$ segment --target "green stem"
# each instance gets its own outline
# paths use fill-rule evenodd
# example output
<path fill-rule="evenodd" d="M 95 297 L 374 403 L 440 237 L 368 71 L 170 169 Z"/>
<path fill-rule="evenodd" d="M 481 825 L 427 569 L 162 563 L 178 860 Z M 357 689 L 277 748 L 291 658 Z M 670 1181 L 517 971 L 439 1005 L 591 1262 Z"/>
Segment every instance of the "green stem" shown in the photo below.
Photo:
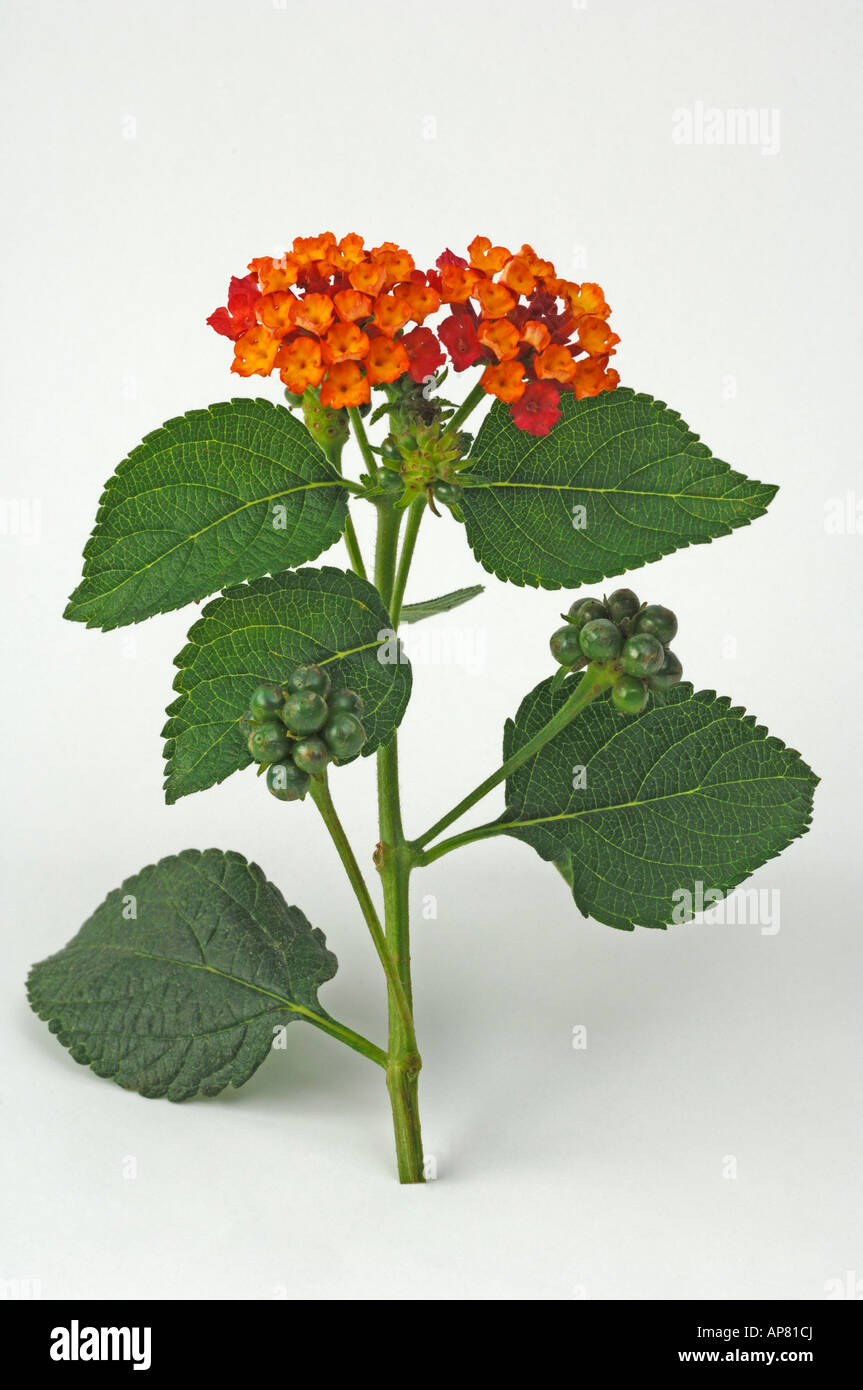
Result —
<path fill-rule="evenodd" d="M 375 557 L 375 586 L 378 590 L 385 605 L 388 609 L 392 598 L 395 578 L 395 557 L 403 511 L 395 509 L 391 501 L 386 500 L 378 504 L 378 526 Z"/>
<path fill-rule="evenodd" d="M 312 778 L 310 790 L 312 798 L 319 810 L 342 861 L 368 927 L 388 982 L 388 992 L 391 1004 L 406 1026 L 413 1028 L 410 1003 L 402 985 L 399 973 L 386 941 L 385 934 L 364 878 L 334 806 L 330 792 L 326 772 Z"/>
<path fill-rule="evenodd" d="M 497 819 L 469 830 L 462 832 L 424 850 L 412 851 L 412 867 L 425 867 L 454 850 L 466 845 L 504 833 L 511 828 Z"/>
<path fill-rule="evenodd" d="M 421 523 L 427 504 L 425 496 L 421 495 L 413 500 L 408 510 L 406 527 L 389 607 L 394 629 L 398 626 L 407 580 Z"/>
<path fill-rule="evenodd" d="M 468 811 L 521 765 L 536 754 L 545 744 L 570 723 L 573 718 L 594 698 L 614 682 L 620 672 L 616 663 L 609 662 L 603 664 L 591 663 L 585 671 L 575 691 L 551 720 L 514 754 L 426 832 L 410 844 L 414 865 L 432 862 L 422 853 L 424 847 Z"/>
<path fill-rule="evenodd" d="M 300 1006 L 292 1006 L 294 1012 L 298 1013 L 310 1023 L 386 1069 L 387 1065 L 387 1055 L 385 1051 L 360 1034 L 328 1017 L 319 1015 Z"/>
<path fill-rule="evenodd" d="M 375 856 L 384 892 L 386 945 L 408 1004 L 408 1014 L 398 1008 L 394 990 L 389 990 L 389 1026 L 387 1084 L 391 1102 L 399 1179 L 403 1183 L 419 1183 L 425 1181 L 418 1099 L 418 1077 L 421 1065 L 411 1010 L 412 994 L 410 964 L 409 885 L 411 858 L 404 836 L 400 802 L 397 737 L 394 733 L 389 743 L 378 751 L 377 757 L 380 842 Z M 396 555 L 401 514 L 388 503 L 378 507 L 378 529 L 374 580 L 385 604 L 390 607 L 394 596 Z M 415 534 L 404 569 L 400 569 L 400 593 L 404 590 Z"/>
<path fill-rule="evenodd" d="M 358 407 L 348 407 L 348 415 L 352 426 L 364 461 L 370 472 L 374 473 L 377 467 L 376 461 L 370 445 Z"/>
<path fill-rule="evenodd" d="M 352 519 L 349 514 L 345 521 L 344 538 L 349 558 L 354 572 L 362 578 L 367 580 L 367 572 Z"/>
<path fill-rule="evenodd" d="M 458 429 L 464 421 L 481 402 L 488 397 L 482 385 L 478 384 L 472 388 L 462 404 L 447 423 L 447 430 L 453 430 Z"/>

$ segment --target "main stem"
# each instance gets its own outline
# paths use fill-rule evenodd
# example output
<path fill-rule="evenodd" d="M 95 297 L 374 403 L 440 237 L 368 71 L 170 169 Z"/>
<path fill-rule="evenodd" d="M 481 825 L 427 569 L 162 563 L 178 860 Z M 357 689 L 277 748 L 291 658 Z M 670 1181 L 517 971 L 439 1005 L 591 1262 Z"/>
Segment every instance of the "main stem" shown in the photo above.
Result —
<path fill-rule="evenodd" d="M 406 843 L 401 819 L 397 738 L 394 734 L 387 746 L 378 750 L 377 759 L 380 840 L 375 859 L 381 877 L 384 897 L 386 945 L 409 1009 L 413 1010 L 410 961 L 409 882 L 412 859 Z M 418 1079 L 421 1063 L 411 1014 L 407 1020 L 392 985 L 388 980 L 389 1019 L 387 1081 L 392 1110 L 399 1179 L 401 1183 L 420 1183 L 425 1180 L 418 1100 Z M 375 583 L 388 609 L 394 597 L 398 535 L 402 514 L 386 502 L 379 504 L 378 529 L 375 563 Z M 406 565 L 399 574 L 402 593 L 406 576 Z"/>

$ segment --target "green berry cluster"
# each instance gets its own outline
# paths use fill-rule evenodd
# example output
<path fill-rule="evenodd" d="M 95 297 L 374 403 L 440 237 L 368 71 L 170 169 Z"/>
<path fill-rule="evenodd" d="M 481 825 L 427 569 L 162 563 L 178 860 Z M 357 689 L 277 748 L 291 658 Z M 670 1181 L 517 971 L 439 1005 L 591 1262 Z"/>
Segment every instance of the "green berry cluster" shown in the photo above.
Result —
<path fill-rule="evenodd" d="M 676 614 L 659 604 L 642 604 L 631 589 L 619 589 L 601 601 L 592 597 L 577 600 L 564 616 L 567 624 L 555 631 L 550 640 L 551 653 L 562 667 L 576 670 L 590 662 L 600 664 L 611 663 L 616 677 L 611 690 L 612 701 L 621 714 L 638 715 L 647 706 L 650 691 L 665 691 L 678 683 L 682 675 L 681 663 L 669 646 L 679 630 Z"/>
<path fill-rule="evenodd" d="M 323 772 L 331 760 L 339 765 L 356 757 L 368 736 L 361 722 L 364 701 L 353 690 L 345 689 L 333 692 L 329 676 L 317 665 L 298 666 L 283 685 L 261 685 L 253 693 L 247 713 L 240 722 L 248 737 L 248 748 L 253 759 L 266 769 L 267 787 L 274 796 L 283 801 L 301 800 L 305 797 L 313 775 Z"/>

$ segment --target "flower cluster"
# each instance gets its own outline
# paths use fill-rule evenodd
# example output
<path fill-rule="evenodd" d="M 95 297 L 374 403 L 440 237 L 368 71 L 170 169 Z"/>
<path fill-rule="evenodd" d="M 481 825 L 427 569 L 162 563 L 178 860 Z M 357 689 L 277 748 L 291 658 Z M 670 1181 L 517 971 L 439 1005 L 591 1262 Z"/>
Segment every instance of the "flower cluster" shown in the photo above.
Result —
<path fill-rule="evenodd" d="M 518 427 L 537 435 L 546 435 L 560 416 L 560 392 L 571 389 L 578 399 L 616 388 L 620 375 L 607 365 L 619 339 L 606 322 L 611 312 L 599 284 L 578 284 L 558 277 L 551 261 L 542 260 L 528 244 L 515 253 L 502 246 L 493 246 L 488 238 L 478 236 L 469 244 L 467 261 L 448 250 L 437 260 L 438 278 L 430 280 L 452 312 L 437 328 L 456 371 L 488 361 L 480 381 L 486 392 L 511 405 L 511 416 Z"/>
<path fill-rule="evenodd" d="M 309 387 L 320 387 L 321 404 L 334 409 L 369 403 L 371 387 L 391 383 L 406 374 L 420 384 L 446 361 L 436 335 L 422 323 L 440 308 L 441 298 L 407 252 L 390 241 L 366 251 L 362 238 L 351 233 L 338 240 L 329 232 L 313 237 L 295 238 L 290 252 L 279 258 L 263 257 L 251 261 L 247 277 L 231 279 L 226 308 L 217 309 L 207 321 L 216 331 L 235 341 L 233 371 L 243 376 L 268 375 L 276 368 L 288 391 L 300 395 Z"/>
<path fill-rule="evenodd" d="M 420 271 L 409 253 L 390 241 L 368 250 L 357 234 L 336 237 L 329 232 L 294 240 L 291 251 L 278 258 L 264 257 L 250 261 L 246 277 L 231 279 L 226 306 L 216 310 L 207 321 L 218 332 L 234 341 L 233 372 L 266 376 L 276 369 L 288 391 L 299 396 L 310 387 L 319 388 L 321 405 L 336 409 L 367 404 L 372 389 L 405 378 L 422 385 L 449 359 L 457 373 L 475 365 L 483 367 L 480 384 L 487 393 L 510 405 L 515 425 L 536 435 L 546 435 L 560 415 L 560 393 L 571 389 L 577 399 L 615 388 L 620 376 L 607 365 L 619 339 L 607 324 L 610 310 L 599 285 L 564 280 L 526 244 L 515 254 L 479 235 L 470 243 L 467 260 L 445 250 L 432 270 Z M 450 313 L 434 330 L 424 322 L 446 306 Z"/>

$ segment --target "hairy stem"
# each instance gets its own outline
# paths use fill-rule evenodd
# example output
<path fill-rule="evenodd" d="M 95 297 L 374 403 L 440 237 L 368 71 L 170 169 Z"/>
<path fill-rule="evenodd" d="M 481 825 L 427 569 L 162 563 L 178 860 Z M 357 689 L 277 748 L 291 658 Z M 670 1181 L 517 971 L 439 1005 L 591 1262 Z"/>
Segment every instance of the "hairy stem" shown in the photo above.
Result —
<path fill-rule="evenodd" d="M 377 464 L 368 439 L 358 407 L 348 407 L 348 416 L 352 426 L 364 461 L 367 467 L 372 473 L 376 470 Z"/>
<path fill-rule="evenodd" d="M 367 579 L 367 572 L 352 519 L 349 514 L 346 519 L 344 531 L 344 538 L 352 568 L 362 579 Z"/>
<path fill-rule="evenodd" d="M 570 723 L 573 718 L 594 698 L 613 683 L 619 673 L 615 663 L 610 662 L 602 664 L 591 663 L 585 671 L 575 691 L 551 720 L 521 748 L 421 836 L 411 842 L 410 848 L 414 865 L 426 864 L 439 855 L 433 854 L 430 859 L 423 851 L 428 844 L 481 800 L 520 766 L 536 754 L 545 744 Z M 460 843 L 469 843 L 467 839 L 457 837 Z M 487 827 L 482 827 L 486 834 L 491 833 Z M 454 843 L 448 842 L 451 849 L 457 847 Z M 475 835 L 471 838 L 484 838 L 484 835 Z"/>
<path fill-rule="evenodd" d="M 404 990 L 397 967 L 386 941 L 385 934 L 364 878 L 334 806 L 329 789 L 326 772 L 312 777 L 310 793 L 322 817 L 344 866 L 367 925 L 387 979 L 390 1005 L 400 1017 L 404 1026 L 412 1030 L 412 1019 L 409 999 Z"/>
<path fill-rule="evenodd" d="M 414 499 L 408 511 L 407 522 L 401 548 L 401 552 L 389 607 L 394 629 L 398 625 L 408 576 L 422 519 L 427 506 L 426 497 L 422 495 Z"/>
<path fill-rule="evenodd" d="M 411 860 L 403 832 L 400 802 L 397 737 L 395 733 L 387 746 L 378 750 L 377 758 L 380 841 L 375 855 L 384 893 L 386 946 L 408 1004 L 408 1014 L 398 1008 L 395 992 L 390 988 L 387 1082 L 391 1102 L 399 1179 L 403 1184 L 424 1182 L 423 1156 L 418 1100 L 418 1079 L 421 1063 L 413 1024 L 410 959 L 409 884 Z M 396 551 L 401 514 L 389 504 L 379 505 L 375 582 L 386 606 L 392 605 L 395 585 Z M 401 582 L 402 593 L 413 548 L 412 542 Z"/>
<path fill-rule="evenodd" d="M 291 1008 L 303 1017 L 306 1021 L 355 1050 L 386 1070 L 387 1064 L 387 1053 L 362 1035 L 332 1019 L 327 1015 L 320 1015 L 295 1005 Z"/>

